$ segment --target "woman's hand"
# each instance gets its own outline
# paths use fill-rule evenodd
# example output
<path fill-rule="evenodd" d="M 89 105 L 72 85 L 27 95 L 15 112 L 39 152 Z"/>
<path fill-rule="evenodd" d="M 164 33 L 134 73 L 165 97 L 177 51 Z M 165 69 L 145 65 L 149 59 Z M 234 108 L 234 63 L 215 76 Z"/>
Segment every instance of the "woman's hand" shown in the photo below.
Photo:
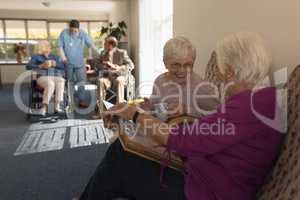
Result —
<path fill-rule="evenodd" d="M 52 64 L 51 65 L 52 67 L 56 67 L 57 65 L 56 61 L 55 60 L 51 60 Z"/>
<path fill-rule="evenodd" d="M 168 103 L 167 107 L 168 113 L 167 112 L 168 118 L 172 118 L 184 115 L 186 114 L 186 108 L 185 110 L 186 106 L 182 103 L 176 102 L 171 102 L 173 103 Z"/>
<path fill-rule="evenodd" d="M 130 120 L 132 119 L 135 113 L 138 109 L 136 105 L 130 105 L 126 103 L 122 103 L 114 106 L 108 110 L 103 113 L 103 117 L 104 123 L 105 128 L 114 128 L 117 122 L 116 118 L 121 118 L 125 119 Z"/>
<path fill-rule="evenodd" d="M 139 104 L 141 108 L 145 111 L 150 111 L 148 112 L 152 111 L 153 107 L 153 106 L 149 99 L 148 98 L 144 98 L 144 102 L 143 102 Z"/>
<path fill-rule="evenodd" d="M 51 66 L 47 60 L 39 66 L 41 67 L 39 68 L 45 69 L 49 69 Z"/>

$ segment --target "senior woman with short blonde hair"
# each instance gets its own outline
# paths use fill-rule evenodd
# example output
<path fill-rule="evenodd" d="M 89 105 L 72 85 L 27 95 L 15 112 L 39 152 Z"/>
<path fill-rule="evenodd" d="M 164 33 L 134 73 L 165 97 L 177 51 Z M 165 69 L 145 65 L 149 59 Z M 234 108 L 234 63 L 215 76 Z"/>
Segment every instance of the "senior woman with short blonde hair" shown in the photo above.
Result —
<path fill-rule="evenodd" d="M 123 196 L 146 200 L 158 199 L 216 200 L 254 200 L 256 191 L 263 182 L 265 176 L 270 171 L 279 151 L 282 135 L 266 119 L 273 118 L 276 113 L 276 91 L 273 87 L 256 88 L 257 84 L 265 78 L 270 69 L 270 59 L 262 39 L 257 33 L 236 33 L 225 38 L 217 44 L 216 52 L 220 71 L 219 76 L 227 87 L 225 102 L 218 108 L 217 112 L 196 121 L 190 127 L 186 125 L 176 127 L 165 128 L 167 125 L 151 115 L 145 114 L 135 105 L 118 104 L 106 113 L 107 116 L 116 115 L 123 118 L 132 120 L 140 126 L 145 128 L 146 134 L 143 136 L 155 141 L 169 150 L 184 158 L 184 173 L 180 174 L 171 169 L 166 170 L 162 178 L 167 187 L 160 187 L 160 173 L 159 166 L 152 162 L 125 152 L 118 140 L 112 144 L 81 197 L 81 200 L 111 199 L 118 196 Z M 112 123 L 105 123 L 108 128 L 112 127 Z M 277 120 L 276 125 L 281 122 Z"/>
<path fill-rule="evenodd" d="M 40 115 L 46 115 L 47 108 L 51 98 L 55 91 L 55 112 L 64 112 L 60 107 L 61 102 L 63 101 L 63 97 L 65 81 L 63 77 L 64 73 L 64 66 L 60 58 L 56 56 L 51 53 L 51 47 L 48 41 L 43 40 L 39 41 L 36 47 L 37 54 L 33 56 L 26 66 L 27 70 L 36 70 L 39 76 L 37 80 L 37 84 L 44 89 L 43 94 L 43 105 L 40 111 Z"/>
<path fill-rule="evenodd" d="M 161 74 L 155 79 L 151 96 L 150 97 L 150 104 L 148 109 L 153 110 L 153 107 L 158 104 L 165 104 L 168 114 L 167 112 L 169 118 L 179 115 L 187 115 L 195 117 L 200 117 L 215 110 L 216 106 L 219 104 L 218 99 L 214 97 L 215 92 L 213 87 L 208 84 L 203 82 L 202 78 L 194 72 L 194 64 L 196 57 L 196 49 L 188 39 L 181 36 L 177 36 L 167 41 L 163 50 L 163 61 L 167 70 L 167 71 Z M 205 99 L 201 97 L 206 96 Z"/>

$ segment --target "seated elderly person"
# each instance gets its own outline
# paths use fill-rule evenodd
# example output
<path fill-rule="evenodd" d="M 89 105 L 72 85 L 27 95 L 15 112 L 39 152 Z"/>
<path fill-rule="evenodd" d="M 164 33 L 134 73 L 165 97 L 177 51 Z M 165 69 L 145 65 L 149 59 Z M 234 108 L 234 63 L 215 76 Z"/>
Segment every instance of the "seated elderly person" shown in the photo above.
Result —
<path fill-rule="evenodd" d="M 206 82 L 202 81 L 201 77 L 193 71 L 196 57 L 196 50 L 189 40 L 183 37 L 175 37 L 166 42 L 164 49 L 163 61 L 166 67 L 167 71 L 157 77 L 154 83 L 152 94 L 148 102 L 146 100 L 145 106 L 142 107 L 147 110 L 152 110 L 160 104 L 164 104 L 168 113 L 168 117 L 173 117 L 177 115 L 187 115 L 195 117 L 203 116 L 215 110 L 215 109 L 218 104 L 217 93 L 212 85 Z"/>
<path fill-rule="evenodd" d="M 40 115 L 46 115 L 48 105 L 55 91 L 55 112 L 64 112 L 60 107 L 61 102 L 63 101 L 63 97 L 65 81 L 63 77 L 64 73 L 64 65 L 59 57 L 54 55 L 50 53 L 51 49 L 50 45 L 48 41 L 40 41 L 37 46 L 37 50 L 38 54 L 34 55 L 25 67 L 29 70 L 36 70 L 38 74 L 37 84 L 44 89 L 43 94 L 43 105 L 40 111 Z"/>
<path fill-rule="evenodd" d="M 120 104 L 115 106 L 105 113 L 108 118 L 114 115 L 131 120 L 143 128 L 146 134 L 141 134 L 145 137 L 167 147 L 167 149 L 185 158 L 184 174 L 171 169 L 166 169 L 164 175 L 160 177 L 160 166 L 156 163 L 124 151 L 118 139 L 109 148 L 105 156 L 87 185 L 80 199 L 82 200 L 111 199 L 117 197 L 125 197 L 133 199 L 154 200 L 152 199 L 193 200 L 254 200 L 258 189 L 263 182 L 264 178 L 271 168 L 278 154 L 283 135 L 275 129 L 280 121 L 276 121 L 274 128 L 269 122 L 268 118 L 273 118 L 276 113 L 276 92 L 274 87 L 256 87 L 258 83 L 265 78 L 270 68 L 270 60 L 263 41 L 260 36 L 254 33 L 239 33 L 228 36 L 217 44 L 216 51 L 220 78 L 227 86 L 227 93 L 225 102 L 218 108 L 217 112 L 196 121 L 189 127 L 185 125 L 172 128 L 158 119 L 145 113 L 135 105 Z M 105 125 L 110 129 L 113 124 L 109 121 Z M 160 185 L 161 179 L 166 187 Z"/>
<path fill-rule="evenodd" d="M 120 103 L 125 101 L 124 92 L 125 94 L 125 87 L 127 83 L 127 77 L 134 67 L 133 63 L 129 57 L 126 50 L 124 50 L 117 48 L 118 42 L 115 37 L 106 37 L 104 45 L 104 49 L 101 53 L 99 58 L 97 61 L 96 66 L 99 71 L 100 76 L 99 81 L 99 87 L 100 111 L 101 109 L 102 103 L 101 99 L 105 99 L 106 95 L 106 91 L 111 88 L 115 90 L 117 94 L 117 102 Z"/>

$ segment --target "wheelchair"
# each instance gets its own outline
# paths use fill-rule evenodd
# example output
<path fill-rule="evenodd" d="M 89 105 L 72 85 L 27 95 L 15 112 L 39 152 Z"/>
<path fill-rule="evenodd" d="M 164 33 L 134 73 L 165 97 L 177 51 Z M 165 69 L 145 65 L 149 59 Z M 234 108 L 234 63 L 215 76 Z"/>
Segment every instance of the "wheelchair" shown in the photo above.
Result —
<path fill-rule="evenodd" d="M 55 113 L 54 110 L 54 94 L 53 97 L 52 97 L 47 110 L 46 116 L 42 116 L 38 114 L 38 110 L 42 108 L 43 93 L 44 89 L 37 84 L 37 80 L 40 76 L 37 71 L 33 70 L 31 70 L 29 89 L 29 97 L 28 95 L 29 100 L 28 107 L 28 111 L 26 115 L 26 119 L 29 121 L 35 121 L 50 120 L 54 121 L 60 119 L 69 119 L 74 117 L 73 100 L 71 90 L 69 86 L 69 81 L 65 81 L 65 86 L 63 98 L 62 109 L 65 111 L 62 113 Z"/>
<path fill-rule="evenodd" d="M 98 80 L 103 77 L 104 77 L 102 71 L 97 68 L 97 59 L 90 59 L 86 61 L 89 66 L 87 72 L 91 72 L 89 73 L 88 74 L 88 80 L 99 87 L 99 85 Z M 127 73 L 126 79 L 127 77 L 126 84 L 127 82 L 124 93 L 125 100 L 127 100 L 127 101 L 135 99 L 135 78 L 132 73 L 132 70 L 128 69 L 127 68 L 126 75 Z M 95 109 L 96 112 L 101 113 L 104 111 L 102 109 L 101 111 L 100 101 L 105 100 L 107 100 L 111 102 L 112 103 L 116 103 L 116 99 L 115 92 L 113 89 L 114 88 L 111 88 L 107 90 L 106 98 L 105 96 L 104 99 L 98 99 L 97 106 Z"/>
<path fill-rule="evenodd" d="M 125 85 L 124 96 L 126 101 L 132 100 L 135 99 L 135 79 L 134 77 L 128 69 L 127 75 L 126 86 Z M 117 99 L 115 98 L 117 98 L 115 94 L 116 94 L 113 88 L 113 87 L 109 89 L 108 89 L 105 97 L 98 99 L 97 107 L 99 107 L 95 110 L 101 115 L 105 109 L 103 111 L 103 108 L 101 104 L 101 101 L 105 100 L 110 102 L 111 103 L 115 104 Z M 102 78 L 103 77 L 101 73 L 98 74 L 98 79 Z M 99 84 L 98 85 L 99 87 Z"/>

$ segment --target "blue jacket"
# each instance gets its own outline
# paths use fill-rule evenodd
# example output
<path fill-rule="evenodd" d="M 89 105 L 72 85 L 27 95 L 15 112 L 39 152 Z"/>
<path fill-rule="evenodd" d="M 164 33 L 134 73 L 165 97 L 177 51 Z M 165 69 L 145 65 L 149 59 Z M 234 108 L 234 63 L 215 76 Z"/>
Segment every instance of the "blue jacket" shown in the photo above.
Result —
<path fill-rule="evenodd" d="M 47 57 L 43 56 L 45 55 L 38 54 L 33 56 L 32 57 L 31 59 L 26 66 L 26 69 L 29 70 L 35 70 L 37 71 L 39 75 L 44 76 L 60 76 L 60 77 L 64 76 L 64 69 L 65 71 L 64 65 L 59 57 L 52 54 L 48 54 L 50 55 Z M 38 66 L 42 64 L 47 60 L 52 60 L 56 61 L 56 66 L 48 69 L 43 69 Z"/>

